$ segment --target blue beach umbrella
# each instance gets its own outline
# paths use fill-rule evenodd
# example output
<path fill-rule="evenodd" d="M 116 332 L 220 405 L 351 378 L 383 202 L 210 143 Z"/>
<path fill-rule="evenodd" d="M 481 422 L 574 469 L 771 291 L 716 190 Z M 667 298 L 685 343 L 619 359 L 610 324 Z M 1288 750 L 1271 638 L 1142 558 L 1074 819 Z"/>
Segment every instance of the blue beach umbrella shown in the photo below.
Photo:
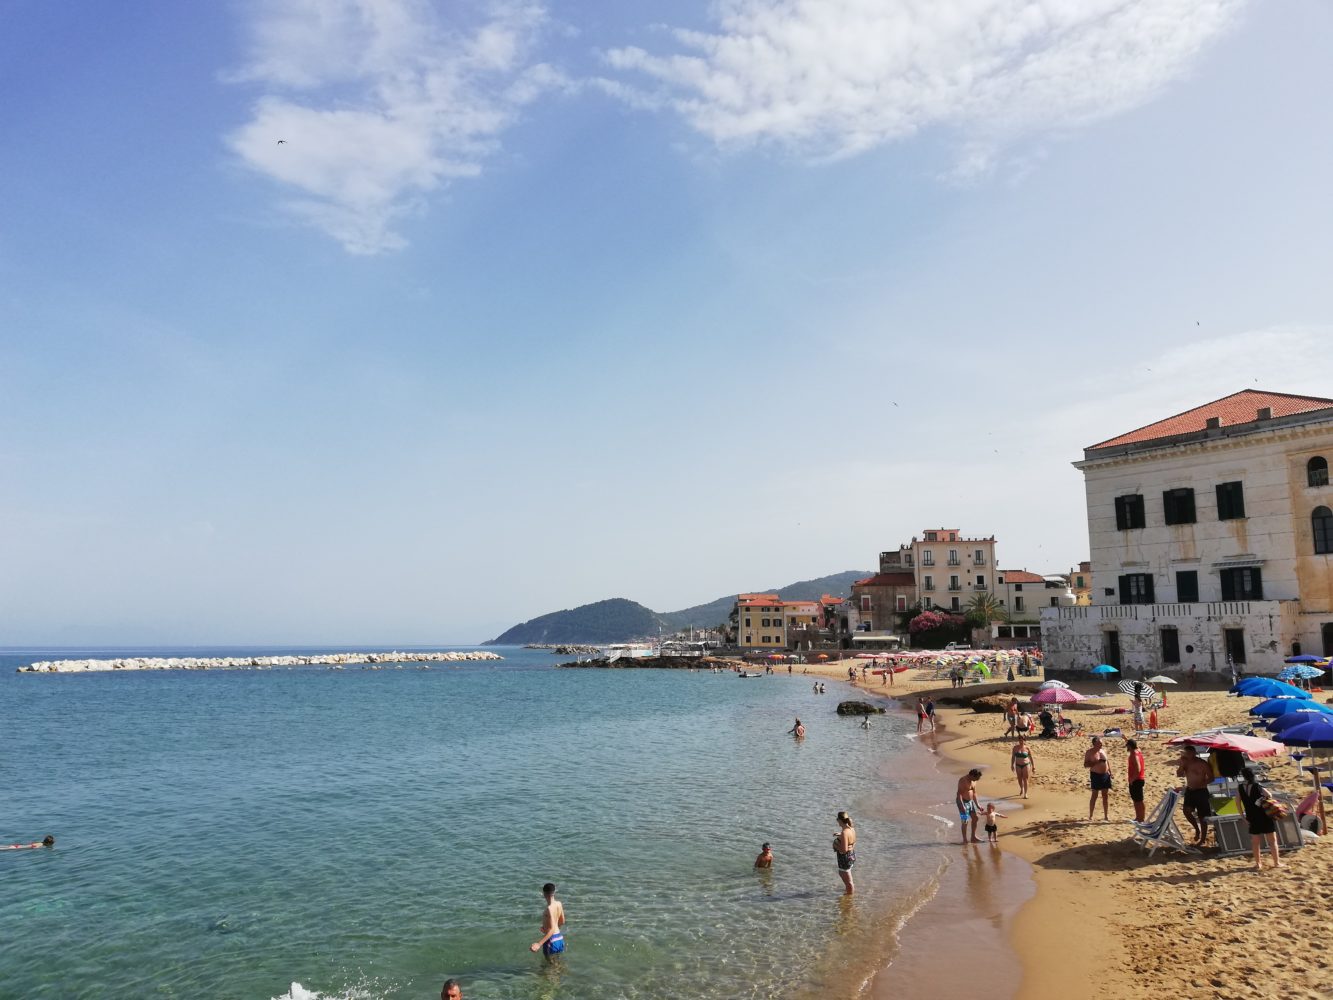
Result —
<path fill-rule="evenodd" d="M 1317 720 L 1327 720 L 1333 723 L 1332 713 L 1314 708 L 1309 708 L 1284 714 L 1267 720 L 1266 728 L 1272 733 L 1282 732 L 1294 726 Z"/>
<path fill-rule="evenodd" d="M 1321 676 L 1323 671 L 1317 667 L 1306 664 L 1297 664 L 1284 668 L 1276 677 L 1282 681 L 1288 681 L 1302 679 L 1313 679 Z"/>
<path fill-rule="evenodd" d="M 1311 694 L 1293 685 L 1289 684 L 1266 677 L 1252 677 L 1241 681 L 1230 690 L 1235 693 L 1248 697 L 1272 698 L 1285 697 L 1292 697 L 1306 699 L 1312 698 Z"/>
<path fill-rule="evenodd" d="M 1333 721 L 1328 721 L 1323 717 L 1299 725 L 1293 726 L 1274 735 L 1273 739 L 1289 746 L 1298 746 L 1316 748 L 1333 748 Z"/>
<path fill-rule="evenodd" d="M 1284 663 L 1291 664 L 1308 664 L 1320 662 L 1320 658 L 1307 654 L 1302 654 L 1289 657 L 1284 660 Z"/>
<path fill-rule="evenodd" d="M 1101 664 L 1091 668 L 1091 672 L 1095 674 L 1106 675 L 1117 673 L 1119 672 L 1117 668 L 1108 664 Z"/>
<path fill-rule="evenodd" d="M 1292 713 L 1312 711 L 1317 713 L 1333 711 L 1311 700 L 1294 698 L 1272 698 L 1259 703 L 1249 710 L 1249 715 L 1269 718 L 1273 718 Z"/>

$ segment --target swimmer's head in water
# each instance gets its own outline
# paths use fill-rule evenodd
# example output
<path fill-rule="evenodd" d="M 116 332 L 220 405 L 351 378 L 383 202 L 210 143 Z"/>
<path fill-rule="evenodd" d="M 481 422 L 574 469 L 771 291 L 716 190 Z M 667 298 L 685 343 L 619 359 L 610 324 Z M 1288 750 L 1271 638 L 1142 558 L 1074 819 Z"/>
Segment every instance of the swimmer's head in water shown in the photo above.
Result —
<path fill-rule="evenodd" d="M 762 844 L 762 851 L 767 852 L 771 850 L 771 845 L 767 842 Z"/>
<path fill-rule="evenodd" d="M 46 835 L 42 841 L 42 845 L 48 847 L 54 846 L 55 842 L 55 838 L 51 835 Z"/>
<path fill-rule="evenodd" d="M 544 885 L 542 891 L 545 896 L 552 896 L 556 891 L 556 885 L 549 882 Z"/>

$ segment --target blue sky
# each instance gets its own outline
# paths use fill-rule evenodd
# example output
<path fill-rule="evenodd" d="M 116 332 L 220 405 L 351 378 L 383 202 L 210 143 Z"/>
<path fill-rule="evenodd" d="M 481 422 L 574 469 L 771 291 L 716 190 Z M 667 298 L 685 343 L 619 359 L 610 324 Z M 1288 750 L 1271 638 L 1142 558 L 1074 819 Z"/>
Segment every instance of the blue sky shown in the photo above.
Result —
<path fill-rule="evenodd" d="M 995 0 L 664 3 L 432 3 L 409 0 L 273 0 L 269 3 L 86 5 L 11 2 L 0 39 L 0 183 L 0 642 L 458 642 L 484 639 L 517 620 L 615 595 L 669 611 L 730 592 L 873 565 L 877 552 L 931 525 L 996 535 L 1002 564 L 1064 570 L 1087 554 L 1079 448 L 1245 386 L 1330 395 L 1332 322 L 1333 12 L 1320 0 Z"/>

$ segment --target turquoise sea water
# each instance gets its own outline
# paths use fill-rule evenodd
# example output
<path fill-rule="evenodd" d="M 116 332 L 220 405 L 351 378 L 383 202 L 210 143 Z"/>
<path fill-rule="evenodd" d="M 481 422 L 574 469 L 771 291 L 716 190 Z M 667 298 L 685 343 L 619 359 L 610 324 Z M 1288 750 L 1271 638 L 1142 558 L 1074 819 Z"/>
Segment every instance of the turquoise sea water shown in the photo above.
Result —
<path fill-rule="evenodd" d="M 504 662 L 384 670 L 307 668 L 263 671 L 15 675 L 13 665 L 56 656 L 49 651 L 0 653 L 0 720 L 6 743 L 0 766 L 0 841 L 58 837 L 55 850 L 0 853 L 0 996 L 7 998 L 435 998 L 446 975 L 462 978 L 468 998 L 793 997 L 849 995 L 884 962 L 892 928 L 922 897 L 942 863 L 945 836 L 906 769 L 911 719 L 880 716 L 868 731 L 834 713 L 841 687 L 819 698 L 799 673 L 748 680 L 705 672 L 556 670 L 548 653 L 506 648 Z M 569 914 L 567 957 L 551 966 L 526 948 L 538 935 L 542 882 L 556 881 Z M 858 818 L 857 897 L 845 902 L 833 863 L 834 814 L 845 807 Z M 778 862 L 769 874 L 751 868 L 764 840 L 772 841 Z M 784 735 L 798 714 L 810 730 L 803 744 Z M 221 656 L 238 650 L 176 650 Z"/>

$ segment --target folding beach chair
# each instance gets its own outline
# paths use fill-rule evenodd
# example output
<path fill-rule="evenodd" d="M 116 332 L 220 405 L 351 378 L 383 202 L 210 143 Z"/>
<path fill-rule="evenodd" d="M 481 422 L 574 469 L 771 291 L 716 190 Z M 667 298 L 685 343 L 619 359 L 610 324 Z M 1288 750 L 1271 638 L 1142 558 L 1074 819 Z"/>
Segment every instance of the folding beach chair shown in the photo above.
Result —
<path fill-rule="evenodd" d="M 1179 790 L 1172 789 L 1168 791 L 1153 812 L 1155 820 L 1142 823 L 1132 821 L 1135 829 L 1133 840 L 1148 851 L 1150 858 L 1160 847 L 1168 847 L 1180 853 L 1195 854 L 1200 852 L 1187 842 L 1175 822 L 1174 813 L 1180 798 Z"/>
<path fill-rule="evenodd" d="M 1179 800 L 1179 792 L 1175 789 L 1168 789 L 1161 797 L 1158 802 L 1146 816 L 1144 821 L 1129 821 L 1137 830 L 1141 828 L 1150 830 L 1156 828 L 1161 822 L 1164 817 L 1172 813 Z"/>

